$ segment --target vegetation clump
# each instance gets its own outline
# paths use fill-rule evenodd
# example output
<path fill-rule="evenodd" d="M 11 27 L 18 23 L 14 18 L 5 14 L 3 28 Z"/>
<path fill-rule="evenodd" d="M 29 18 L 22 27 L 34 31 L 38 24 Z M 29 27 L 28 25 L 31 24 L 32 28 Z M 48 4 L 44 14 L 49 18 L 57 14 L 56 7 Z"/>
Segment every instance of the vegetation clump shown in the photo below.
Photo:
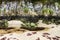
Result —
<path fill-rule="evenodd" d="M 0 28 L 7 28 L 8 27 L 8 23 L 7 22 L 9 21 L 5 20 L 0 20 Z"/>
<path fill-rule="evenodd" d="M 32 31 L 44 30 L 46 28 L 42 27 L 37 27 L 37 24 L 35 23 L 26 23 L 26 24 L 21 27 L 21 28 L 26 29 Z"/>
<path fill-rule="evenodd" d="M 26 6 L 24 9 L 25 14 L 26 12 L 27 14 L 29 10 Z"/>
<path fill-rule="evenodd" d="M 54 12 L 53 9 L 47 8 L 43 8 L 41 12 L 42 12 L 42 15 L 47 16 L 52 16 Z"/>

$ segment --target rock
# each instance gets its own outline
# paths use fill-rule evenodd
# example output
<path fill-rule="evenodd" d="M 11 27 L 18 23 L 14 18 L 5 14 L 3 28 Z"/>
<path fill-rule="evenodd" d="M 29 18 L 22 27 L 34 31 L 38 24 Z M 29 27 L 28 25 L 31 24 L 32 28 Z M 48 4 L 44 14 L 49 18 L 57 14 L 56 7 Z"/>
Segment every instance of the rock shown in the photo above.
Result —
<path fill-rule="evenodd" d="M 25 24 L 24 23 L 18 20 L 10 20 L 12 21 L 8 21 L 8 27 L 14 27 L 19 28 L 23 25 L 21 24 Z"/>

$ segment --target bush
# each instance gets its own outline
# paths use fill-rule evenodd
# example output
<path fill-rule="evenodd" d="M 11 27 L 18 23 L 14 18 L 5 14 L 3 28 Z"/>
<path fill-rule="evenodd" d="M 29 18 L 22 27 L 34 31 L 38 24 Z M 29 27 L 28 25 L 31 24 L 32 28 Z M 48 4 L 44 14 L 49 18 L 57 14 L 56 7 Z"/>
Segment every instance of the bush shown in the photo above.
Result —
<path fill-rule="evenodd" d="M 28 13 L 29 9 L 25 7 L 24 10 L 25 13 Z"/>
<path fill-rule="evenodd" d="M 43 8 L 41 12 L 42 12 L 42 15 L 46 16 L 50 16 L 48 15 L 52 16 L 54 12 L 52 9 L 48 8 Z"/>
<path fill-rule="evenodd" d="M 27 22 L 29 23 L 25 23 L 25 27 L 32 28 L 36 26 L 36 25 L 37 24 L 33 23 Z"/>
<path fill-rule="evenodd" d="M 25 23 L 25 25 L 20 28 L 26 29 L 32 31 L 44 30 L 46 28 L 42 27 L 35 27 L 38 25 L 36 23 L 32 23 L 28 22 L 29 23 Z"/>
<path fill-rule="evenodd" d="M 33 23 L 27 22 L 29 23 L 24 23 L 26 24 L 21 27 L 24 28 L 32 30 L 33 28 L 33 31 L 36 27 L 36 25 L 37 24 Z"/>
<path fill-rule="evenodd" d="M 7 28 L 8 26 L 7 20 L 0 20 L 0 28 Z"/>

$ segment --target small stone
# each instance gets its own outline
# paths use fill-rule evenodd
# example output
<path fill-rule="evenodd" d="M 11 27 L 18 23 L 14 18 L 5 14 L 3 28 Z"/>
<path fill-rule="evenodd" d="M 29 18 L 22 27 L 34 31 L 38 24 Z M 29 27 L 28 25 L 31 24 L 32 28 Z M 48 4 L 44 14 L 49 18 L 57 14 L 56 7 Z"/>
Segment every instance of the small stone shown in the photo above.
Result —
<path fill-rule="evenodd" d="M 36 32 L 31 32 L 34 34 L 36 34 Z"/>
<path fill-rule="evenodd" d="M 7 38 L 5 37 L 0 40 L 5 40 Z"/>
<path fill-rule="evenodd" d="M 31 36 L 33 34 L 28 33 L 27 36 Z"/>
<path fill-rule="evenodd" d="M 52 40 L 50 39 L 52 38 L 47 36 L 47 39 Z"/>
<path fill-rule="evenodd" d="M 9 38 L 6 40 L 11 40 Z"/>
<path fill-rule="evenodd" d="M 53 27 L 55 26 L 51 27 L 51 28 L 55 28 Z"/>
<path fill-rule="evenodd" d="M 58 38 L 52 37 L 53 40 L 56 40 Z"/>
<path fill-rule="evenodd" d="M 41 35 L 44 37 L 45 37 L 45 35 Z"/>
<path fill-rule="evenodd" d="M 48 33 L 43 33 L 43 34 L 47 35 L 51 35 Z"/>
<path fill-rule="evenodd" d="M 39 36 L 36 40 L 40 40 Z"/>
<path fill-rule="evenodd" d="M 55 36 L 58 38 L 60 38 L 59 36 Z"/>

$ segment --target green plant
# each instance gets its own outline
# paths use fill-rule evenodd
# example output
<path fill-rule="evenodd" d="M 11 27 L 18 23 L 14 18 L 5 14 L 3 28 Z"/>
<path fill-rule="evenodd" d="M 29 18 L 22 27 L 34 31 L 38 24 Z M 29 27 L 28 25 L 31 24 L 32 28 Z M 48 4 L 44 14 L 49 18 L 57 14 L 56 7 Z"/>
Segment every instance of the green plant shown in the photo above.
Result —
<path fill-rule="evenodd" d="M 31 27 L 31 28 L 36 26 L 36 24 L 34 23 L 26 23 L 26 27 Z"/>
<path fill-rule="evenodd" d="M 35 27 L 38 25 L 36 23 L 28 22 L 29 23 L 25 23 L 25 25 L 20 28 L 26 29 L 32 31 L 44 30 L 46 28 L 42 27 Z"/>
<path fill-rule="evenodd" d="M 35 27 L 37 25 L 35 23 L 31 23 L 31 27 Z"/>
<path fill-rule="evenodd" d="M 8 21 L 6 20 L 4 20 L 4 27 L 8 27 Z"/>
<path fill-rule="evenodd" d="M 26 24 L 22 26 L 23 28 L 30 29 L 35 29 L 36 25 L 37 24 L 33 23 L 27 22 L 29 23 L 24 23 Z"/>
<path fill-rule="evenodd" d="M 25 14 L 26 12 L 27 14 L 29 10 L 26 6 L 24 9 Z"/>
<path fill-rule="evenodd" d="M 42 12 L 42 15 L 47 16 L 48 16 L 51 15 L 49 16 L 53 15 L 54 11 L 52 9 L 48 8 L 43 8 L 41 12 Z"/>
<path fill-rule="evenodd" d="M 0 20 L 0 28 L 7 28 L 8 26 L 7 20 Z"/>

